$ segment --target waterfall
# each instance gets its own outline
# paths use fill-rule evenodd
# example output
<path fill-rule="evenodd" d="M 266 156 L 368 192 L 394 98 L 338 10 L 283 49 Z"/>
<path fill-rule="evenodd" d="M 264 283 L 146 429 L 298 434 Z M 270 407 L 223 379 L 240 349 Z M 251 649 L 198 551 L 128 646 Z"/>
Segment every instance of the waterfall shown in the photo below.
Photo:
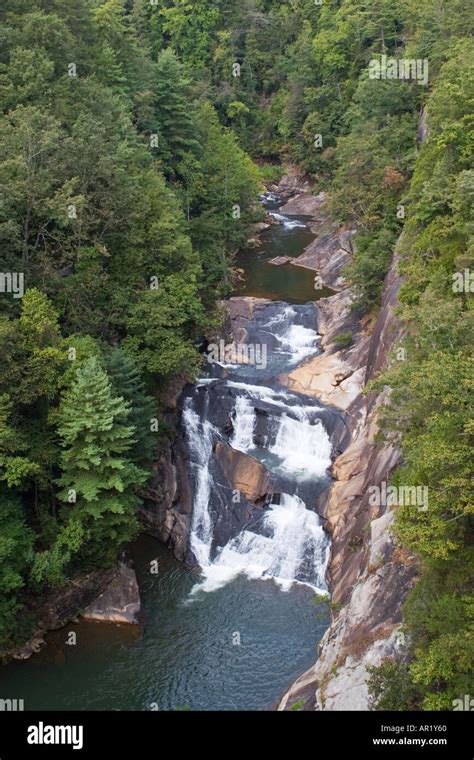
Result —
<path fill-rule="evenodd" d="M 286 591 L 295 583 L 305 584 L 318 591 L 326 591 L 325 574 L 329 549 L 329 542 L 317 513 L 307 508 L 326 480 L 331 461 L 332 445 L 323 421 L 327 412 L 317 401 L 304 398 L 282 387 L 273 387 L 272 376 L 262 376 L 256 369 L 236 367 L 226 377 L 199 381 L 183 406 L 183 419 L 193 477 L 194 498 L 190 545 L 202 572 L 202 580 L 193 588 L 193 593 L 218 589 L 240 575 L 256 579 L 272 579 Z M 249 342 L 269 339 L 272 368 L 280 370 L 283 361 L 292 364 L 317 351 L 318 338 L 314 314 L 310 308 L 278 304 L 258 314 L 249 329 Z M 229 415 L 232 421 L 232 432 L 227 443 L 235 450 L 259 459 L 274 477 L 279 486 L 271 504 L 263 508 L 250 505 L 235 513 L 231 498 L 232 488 L 223 476 L 221 466 L 214 456 L 214 443 L 225 438 Z"/>
<path fill-rule="evenodd" d="M 331 464 L 332 445 L 328 435 L 320 419 L 315 416 L 321 408 L 317 405 L 305 406 L 292 406 L 290 411 L 290 403 L 296 399 L 292 394 L 279 392 L 264 386 L 254 386 L 242 383 L 228 382 L 229 387 L 241 390 L 247 395 L 238 395 L 232 412 L 233 426 L 233 434 L 229 444 L 234 448 L 245 453 L 249 452 L 266 462 L 265 451 L 259 451 L 254 442 L 254 433 L 257 420 L 254 404 L 260 400 L 264 401 L 267 407 L 275 407 L 275 414 L 268 410 L 268 432 L 265 438 L 264 448 L 275 457 L 274 465 L 278 470 L 299 480 L 323 478 Z"/>
<path fill-rule="evenodd" d="M 303 583 L 323 593 L 326 588 L 324 578 L 328 555 L 328 540 L 317 514 L 306 508 L 304 501 L 295 494 L 279 494 L 279 503 L 273 503 L 262 512 L 262 516 L 255 525 L 242 531 L 213 554 L 213 520 L 210 506 L 212 494 L 219 492 L 220 484 L 214 481 L 211 472 L 213 457 L 213 443 L 219 437 L 219 430 L 205 418 L 211 407 L 207 394 L 205 408 L 200 417 L 193 407 L 194 397 L 186 399 L 183 415 L 194 474 L 194 499 L 192 525 L 191 547 L 202 570 L 203 580 L 193 588 L 193 595 L 198 591 L 215 591 L 241 574 L 251 578 L 272 579 L 287 591 L 293 583 Z M 274 403 L 278 413 L 268 415 L 268 423 L 273 443 L 269 443 L 267 452 L 274 457 L 276 470 L 280 469 L 296 480 L 324 478 L 331 461 L 331 441 L 320 419 L 314 418 L 320 406 L 290 406 L 293 394 L 255 385 L 254 398 L 263 398 L 268 403 Z M 246 393 L 237 395 L 232 412 L 234 426 L 230 444 L 244 453 L 254 448 L 253 435 L 256 423 L 255 403 L 248 395 L 253 386 L 228 381 L 227 386 L 237 387 Z"/>
<path fill-rule="evenodd" d="M 320 338 L 315 329 L 300 324 L 294 323 L 298 316 L 297 310 L 292 306 L 286 306 L 281 312 L 270 319 L 264 326 L 266 330 L 277 340 L 278 344 L 276 351 L 279 354 L 287 354 L 291 361 L 291 365 L 298 364 L 304 359 L 315 353 L 317 350 Z"/>
<path fill-rule="evenodd" d="M 329 543 L 316 513 L 306 509 L 303 501 L 295 495 L 281 494 L 280 504 L 272 504 L 262 517 L 259 533 L 249 530 L 244 530 L 221 549 L 213 563 L 203 567 L 204 580 L 192 591 L 213 591 L 221 587 L 241 573 L 251 579 L 271 578 L 281 586 L 283 590 L 289 590 L 294 582 L 311 586 L 318 594 L 327 592 L 324 576 L 329 552 Z"/>
<path fill-rule="evenodd" d="M 290 354 L 293 360 L 299 363 L 305 358 L 315 353 L 319 336 L 312 329 L 299 325 L 291 324 L 279 340 L 281 344 L 281 352 Z"/>
<path fill-rule="evenodd" d="M 234 426 L 233 427 L 233 436 L 230 442 L 233 448 L 243 452 L 246 452 L 253 448 L 253 434 L 256 422 L 256 417 L 254 408 L 250 400 L 244 396 L 239 396 L 236 401 L 233 413 Z"/>
<path fill-rule="evenodd" d="M 199 416 L 192 408 L 192 399 L 187 399 L 183 412 L 183 417 L 189 448 L 194 460 L 193 464 L 195 471 L 193 512 L 191 530 L 191 548 L 200 566 L 206 566 L 209 562 L 213 536 L 213 524 L 209 509 L 212 481 L 209 465 L 213 452 L 213 437 L 217 431 L 211 423 L 205 419 L 201 420 Z"/>
<path fill-rule="evenodd" d="M 320 420 L 316 420 L 313 425 L 308 419 L 307 412 L 296 407 L 295 411 L 301 419 L 295 419 L 286 414 L 282 415 L 274 444 L 268 450 L 281 460 L 280 468 L 299 479 L 305 479 L 323 477 L 331 463 L 331 454 L 332 446 L 326 431 Z"/>

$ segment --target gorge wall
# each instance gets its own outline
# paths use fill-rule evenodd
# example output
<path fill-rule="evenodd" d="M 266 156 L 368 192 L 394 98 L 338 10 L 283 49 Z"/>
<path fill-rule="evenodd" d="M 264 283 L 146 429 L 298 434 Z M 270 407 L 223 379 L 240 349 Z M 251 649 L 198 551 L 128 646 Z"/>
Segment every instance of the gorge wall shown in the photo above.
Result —
<path fill-rule="evenodd" d="M 374 324 L 367 320 L 358 321 L 350 312 L 350 291 L 343 281 L 342 272 L 350 257 L 350 233 L 334 231 L 317 238 L 300 259 L 300 263 L 317 270 L 327 285 L 340 288 L 335 295 L 317 302 L 318 322 L 323 352 L 280 379 L 289 388 L 315 397 L 344 411 L 351 438 L 349 446 L 337 458 L 332 466 L 333 483 L 319 500 L 318 510 L 326 516 L 326 527 L 332 539 L 328 578 L 332 601 L 332 622 L 319 646 L 319 656 L 314 666 L 298 678 L 281 699 L 277 709 L 287 710 L 297 703 L 300 710 L 370 710 L 367 682 L 369 667 L 380 664 L 384 658 L 399 654 L 404 640 L 400 631 L 403 601 L 414 582 L 416 572 L 413 559 L 406 551 L 397 546 L 391 530 L 394 514 L 389 507 L 371 505 L 369 488 L 386 482 L 400 461 L 400 451 L 388 444 L 376 442 L 378 412 L 386 394 L 364 393 L 364 387 L 390 360 L 389 354 L 402 332 L 395 313 L 400 282 L 396 255 L 385 281 L 381 308 Z M 342 332 L 353 332 L 350 347 L 338 350 L 332 339 Z"/>

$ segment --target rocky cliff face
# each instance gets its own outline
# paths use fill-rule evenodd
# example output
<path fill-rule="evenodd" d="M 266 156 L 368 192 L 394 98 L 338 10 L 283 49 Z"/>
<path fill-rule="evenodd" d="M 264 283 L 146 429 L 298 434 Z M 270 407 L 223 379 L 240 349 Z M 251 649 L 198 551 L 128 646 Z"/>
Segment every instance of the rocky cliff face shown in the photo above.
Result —
<path fill-rule="evenodd" d="M 182 440 L 178 434 L 179 418 L 178 399 L 187 383 L 185 376 L 177 376 L 169 387 L 160 393 L 164 419 L 170 431 L 170 435 L 167 441 L 161 444 L 156 454 L 151 483 L 146 493 L 143 505 L 137 511 L 138 518 L 147 532 L 169 546 L 178 560 L 191 563 L 193 559 L 188 544 L 192 513 L 192 493 L 186 461 L 186 454 Z"/>
<path fill-rule="evenodd" d="M 291 388 L 316 397 L 345 411 L 352 442 L 334 462 L 332 470 L 335 481 L 319 501 L 332 539 L 329 581 L 334 612 L 331 625 L 320 644 L 318 661 L 293 684 L 281 699 L 278 710 L 289 710 L 294 703 L 303 701 L 305 709 L 328 710 L 370 710 L 367 684 L 368 668 L 399 652 L 404 640 L 400 632 L 403 602 L 415 579 L 414 559 L 397 546 L 391 531 L 394 514 L 388 507 L 371 505 L 369 488 L 387 481 L 400 460 L 400 452 L 391 445 L 376 443 L 378 412 L 385 399 L 384 394 L 363 394 L 364 386 L 388 363 L 390 351 L 400 335 L 400 326 L 394 313 L 400 283 L 396 258 L 386 279 L 380 312 L 374 325 L 358 323 L 349 312 L 350 294 L 345 286 L 335 295 L 316 303 L 324 352 L 280 379 Z M 328 285 L 340 285 L 342 272 L 330 265 L 321 265 L 321 249 L 317 240 L 311 245 L 313 263 L 331 274 Z M 331 244 L 325 238 L 319 243 L 329 256 L 336 251 L 336 260 L 343 261 L 337 239 L 339 233 L 335 232 Z M 352 345 L 339 351 L 332 341 L 337 334 L 346 331 L 353 332 Z"/>

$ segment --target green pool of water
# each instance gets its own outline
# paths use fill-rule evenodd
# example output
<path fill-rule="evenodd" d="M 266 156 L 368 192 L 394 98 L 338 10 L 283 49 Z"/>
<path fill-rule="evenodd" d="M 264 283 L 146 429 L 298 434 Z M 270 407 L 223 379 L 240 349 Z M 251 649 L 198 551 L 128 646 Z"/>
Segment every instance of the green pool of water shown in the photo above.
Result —
<path fill-rule="evenodd" d="M 44 709 L 51 710 L 218 710 L 269 709 L 293 679 L 315 660 L 317 643 L 328 624 L 326 605 L 317 605 L 312 590 L 299 585 L 285 593 L 272 581 L 251 581 L 242 577 L 215 592 L 195 594 L 191 602 L 189 595 L 199 575 L 176 561 L 167 549 L 150 537 L 141 537 L 133 548 L 143 605 L 141 626 L 130 626 L 87 622 L 72 623 L 48 636 L 46 649 L 29 660 L 4 666 L 0 678 L 0 697 L 24 699 L 26 710 Z M 70 630 L 76 632 L 77 644 L 72 647 L 66 644 Z M 150 574 L 150 561 L 158 558 L 159 575 Z"/>
<path fill-rule="evenodd" d="M 314 239 L 315 235 L 307 229 L 303 228 L 286 229 L 282 224 L 275 224 L 261 234 L 261 245 L 243 250 L 236 255 L 235 267 L 244 270 L 243 278 L 236 283 L 233 296 L 251 296 L 285 301 L 289 303 L 299 304 L 317 300 L 332 295 L 333 291 L 328 288 L 316 289 L 314 279 L 316 273 L 312 270 L 289 263 L 281 266 L 270 265 L 269 260 L 279 256 L 289 256 L 296 259 Z"/>

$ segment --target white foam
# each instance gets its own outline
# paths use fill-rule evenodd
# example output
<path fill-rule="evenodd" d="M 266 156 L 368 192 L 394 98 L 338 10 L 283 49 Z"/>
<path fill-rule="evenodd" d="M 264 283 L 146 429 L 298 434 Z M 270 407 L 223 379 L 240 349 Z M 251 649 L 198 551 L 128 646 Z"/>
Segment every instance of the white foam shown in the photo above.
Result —
<path fill-rule="evenodd" d="M 319 419 L 312 423 L 308 420 L 304 411 L 296 408 L 295 412 L 299 413 L 300 419 L 295 419 L 285 414 L 281 418 L 279 427 L 274 444 L 270 447 L 269 451 L 280 459 L 280 466 L 282 470 L 300 480 L 314 479 L 323 477 L 331 464 L 331 456 L 332 446 L 327 432 Z"/>
<path fill-rule="evenodd" d="M 256 423 L 256 416 L 254 407 L 250 400 L 244 396 L 238 396 L 235 404 L 233 416 L 234 421 L 233 426 L 233 435 L 230 443 L 233 448 L 245 453 L 253 447 L 253 434 Z"/>
<path fill-rule="evenodd" d="M 275 212 L 270 212 L 270 215 L 278 222 L 283 225 L 283 227 L 290 230 L 297 228 L 306 228 L 306 224 L 298 220 L 290 218 L 282 214 Z"/>
<path fill-rule="evenodd" d="M 223 547 L 212 564 L 202 566 L 203 581 L 193 588 L 193 595 L 200 591 L 211 592 L 221 588 L 240 574 L 252 579 L 273 579 L 284 590 L 289 590 L 295 582 L 312 587 L 317 593 L 327 593 L 325 574 L 329 553 L 329 543 L 316 513 L 307 509 L 301 499 L 296 496 L 281 494 L 281 504 L 271 506 L 264 514 L 258 534 L 250 530 L 245 530 Z"/>
<path fill-rule="evenodd" d="M 213 535 L 213 526 L 211 516 L 208 509 L 210 497 L 212 482 L 209 466 L 213 451 L 213 437 L 216 430 L 212 424 L 206 420 L 201 421 L 198 414 L 192 408 L 192 399 L 187 399 L 183 412 L 183 419 L 190 449 L 194 459 L 193 463 L 196 470 L 194 498 L 190 541 L 192 550 L 198 562 L 201 566 L 209 564 Z"/>
<path fill-rule="evenodd" d="M 315 353 L 318 347 L 317 344 L 320 339 L 317 333 L 310 328 L 299 325 L 291 324 L 283 335 L 279 339 L 281 346 L 281 352 L 290 354 L 296 363 L 300 363 L 302 360 Z"/>

